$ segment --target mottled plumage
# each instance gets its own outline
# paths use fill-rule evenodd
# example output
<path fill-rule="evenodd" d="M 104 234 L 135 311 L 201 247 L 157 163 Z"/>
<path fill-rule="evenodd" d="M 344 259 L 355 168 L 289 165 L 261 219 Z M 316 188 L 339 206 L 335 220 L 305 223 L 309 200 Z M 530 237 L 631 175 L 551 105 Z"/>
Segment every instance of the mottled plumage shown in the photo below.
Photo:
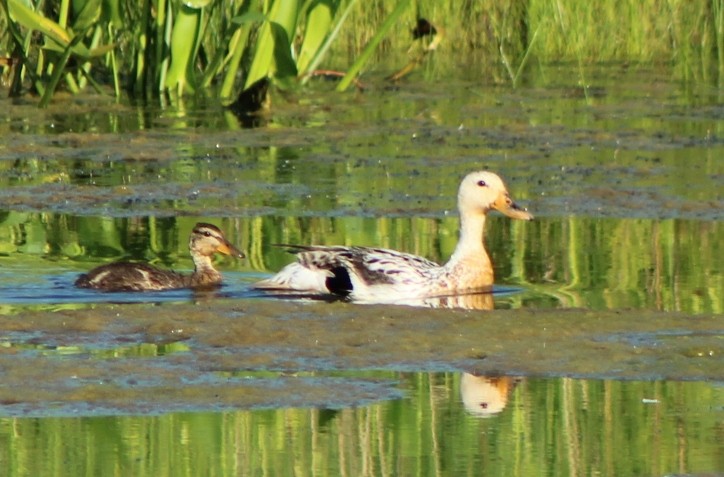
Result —
<path fill-rule="evenodd" d="M 197 223 L 191 233 L 189 240 L 189 249 L 196 269 L 190 274 L 183 274 L 168 270 L 164 270 L 147 264 L 122 261 L 100 266 L 78 277 L 74 285 L 81 288 L 91 288 L 106 291 L 131 291 L 162 290 L 184 288 L 199 288 L 214 287 L 221 284 L 222 276 L 214 267 L 211 259 L 216 252 L 244 259 L 244 254 L 231 244 L 224 236 L 220 229 L 213 225 L 204 223 Z"/>
<path fill-rule="evenodd" d="M 460 239 L 454 253 L 448 262 L 441 266 L 422 257 L 387 249 L 363 247 L 283 245 L 297 255 L 297 261 L 288 265 L 275 275 L 254 285 L 256 289 L 303 292 L 313 294 L 332 294 L 348 296 L 354 301 L 379 303 L 404 302 L 420 298 L 489 291 L 494 279 L 492 265 L 483 244 L 483 237 L 486 215 L 491 210 L 497 210 L 512 218 L 530 220 L 532 215 L 517 206 L 510 198 L 504 183 L 496 174 L 486 171 L 479 171 L 468 174 L 461 183 L 458 195 L 458 207 L 461 219 Z"/>

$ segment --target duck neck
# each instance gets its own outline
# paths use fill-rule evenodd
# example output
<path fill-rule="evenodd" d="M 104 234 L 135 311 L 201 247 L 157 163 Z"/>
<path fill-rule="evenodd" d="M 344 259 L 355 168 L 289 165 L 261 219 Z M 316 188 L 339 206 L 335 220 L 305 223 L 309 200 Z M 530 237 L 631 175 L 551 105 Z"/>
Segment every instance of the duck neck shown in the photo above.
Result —
<path fill-rule="evenodd" d="M 195 255 L 192 257 L 195 267 L 191 277 L 192 284 L 207 284 L 216 283 L 221 281 L 221 275 L 214 267 L 210 256 L 202 255 Z"/>
<path fill-rule="evenodd" d="M 461 214 L 459 240 L 455 250 L 447 265 L 449 267 L 454 266 L 462 261 L 475 260 L 483 260 L 489 263 L 489 259 L 483 243 L 486 214 L 482 213 L 474 213 L 472 214 Z"/>

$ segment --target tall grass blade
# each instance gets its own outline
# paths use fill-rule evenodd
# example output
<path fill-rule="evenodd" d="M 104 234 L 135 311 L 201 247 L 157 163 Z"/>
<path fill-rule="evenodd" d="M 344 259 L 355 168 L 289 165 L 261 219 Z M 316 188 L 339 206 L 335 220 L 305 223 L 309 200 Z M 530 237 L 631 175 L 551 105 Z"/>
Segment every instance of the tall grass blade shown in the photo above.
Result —
<path fill-rule="evenodd" d="M 355 79 L 364 66 L 369 60 L 379 44 L 393 26 L 398 19 L 408 7 L 410 0 L 400 0 L 397 4 L 394 10 L 390 13 L 377 32 L 367 45 L 357 60 L 348 71 L 337 87 L 337 91 L 344 92 Z"/>
<path fill-rule="evenodd" d="M 154 74 L 153 79 L 158 92 L 164 92 L 171 60 L 171 56 L 169 52 L 172 39 L 174 20 L 173 10 L 171 7 L 172 0 L 155 0 L 165 13 L 164 15 L 158 15 L 154 26 L 156 30 L 156 49 L 154 58 Z"/>
<path fill-rule="evenodd" d="M 58 20 L 58 24 L 64 29 L 68 26 L 67 23 L 69 16 L 68 14 L 70 10 L 70 0 L 61 0 L 59 9 Z"/>
<path fill-rule="evenodd" d="M 73 47 L 80 41 L 81 37 L 80 34 L 68 45 L 59 60 L 53 64 L 54 69 L 50 79 L 43 93 L 39 106 L 41 108 L 47 107 L 54 93 L 58 83 L 65 70 L 65 66 L 71 55 Z"/>
<path fill-rule="evenodd" d="M 232 96 L 235 80 L 239 70 L 242 57 L 245 51 L 250 31 L 250 25 L 247 24 L 240 27 L 235 31 L 230 42 L 231 55 L 228 68 L 224 77 L 220 92 L 220 99 L 225 106 L 229 104 L 232 100 Z"/>
<path fill-rule="evenodd" d="M 29 30 L 35 30 L 52 39 L 64 48 L 70 44 L 71 40 L 70 34 L 59 24 L 51 20 L 46 18 L 29 8 L 21 0 L 8 0 L 8 10 L 11 18 L 16 21 Z"/>
<path fill-rule="evenodd" d="M 86 46 L 78 41 L 73 41 L 74 37 L 61 25 L 43 16 L 24 5 L 20 0 L 8 0 L 8 4 L 10 16 L 27 29 L 38 31 L 53 41 L 44 47 L 62 52 L 71 44 L 71 53 L 83 59 L 87 59 L 93 56 Z"/>
<path fill-rule="evenodd" d="M 247 89 L 262 78 L 275 76 L 278 80 L 297 76 L 297 69 L 292 56 L 292 38 L 289 34 L 290 22 L 292 17 L 296 19 L 299 6 L 297 1 L 290 0 L 276 0 L 269 14 L 259 30 L 252 62 L 246 77 L 243 90 Z"/>
<path fill-rule="evenodd" d="M 513 87 L 516 88 L 519 84 L 520 79 L 529 59 L 540 30 L 541 25 L 538 25 L 529 44 L 528 45 L 513 78 Z"/>
<path fill-rule="evenodd" d="M 345 21 L 348 16 L 357 2 L 357 0 L 350 0 L 341 16 L 332 30 L 327 36 L 323 44 L 317 50 L 312 61 L 304 68 L 299 68 L 300 72 L 302 84 L 305 84 L 310 78 L 309 73 L 314 72 L 330 48 L 334 41 L 338 36 Z"/>
<path fill-rule="evenodd" d="M 271 21 L 278 24 L 284 31 L 291 47 L 291 39 L 293 39 L 297 30 L 297 23 L 300 7 L 300 2 L 297 0 L 275 0 L 269 13 L 269 17 Z"/>
<path fill-rule="evenodd" d="M 140 26 L 136 27 L 133 32 L 134 42 L 133 67 L 131 76 L 132 80 L 131 87 L 132 91 L 138 96 L 145 97 L 148 75 L 148 66 L 146 60 L 146 53 L 149 46 L 149 42 L 151 19 L 151 0 L 144 0 L 140 17 Z"/>
<path fill-rule="evenodd" d="M 72 26 L 73 30 L 77 32 L 86 30 L 95 25 L 101 15 L 101 8 L 102 0 L 75 0 L 73 3 L 74 16 L 75 20 Z"/>
<path fill-rule="evenodd" d="M 724 84 L 724 0 L 712 0 L 713 4 L 714 18 L 715 31 L 718 68 L 718 83 L 720 86 Z"/>
<path fill-rule="evenodd" d="M 275 48 L 275 38 L 272 29 L 271 22 L 265 20 L 258 32 L 257 39 L 257 45 L 252 62 L 245 80 L 243 89 L 246 90 L 254 83 L 260 79 L 268 76 L 272 70 L 273 56 Z"/>
<path fill-rule="evenodd" d="M 175 19 L 170 43 L 171 61 L 164 84 L 165 88 L 180 95 L 186 91 L 193 92 L 195 88 L 195 80 L 193 72 L 193 67 L 201 26 L 202 9 L 193 8 L 185 5 L 181 5 Z"/>
<path fill-rule="evenodd" d="M 115 50 L 111 50 L 109 53 L 109 59 L 111 70 L 113 77 L 113 81 L 115 97 L 118 98 L 121 96 L 121 86 L 119 78 L 119 66 L 116 60 Z M 108 29 L 108 34 L 109 38 L 114 38 L 114 28 L 113 23 L 109 23 L 107 27 Z"/>
<path fill-rule="evenodd" d="M 314 0 L 307 11 L 307 19 L 303 42 L 300 48 L 296 66 L 301 76 L 308 72 L 308 67 L 313 60 L 323 44 L 329 32 L 338 6 L 338 2 L 330 0 Z"/>

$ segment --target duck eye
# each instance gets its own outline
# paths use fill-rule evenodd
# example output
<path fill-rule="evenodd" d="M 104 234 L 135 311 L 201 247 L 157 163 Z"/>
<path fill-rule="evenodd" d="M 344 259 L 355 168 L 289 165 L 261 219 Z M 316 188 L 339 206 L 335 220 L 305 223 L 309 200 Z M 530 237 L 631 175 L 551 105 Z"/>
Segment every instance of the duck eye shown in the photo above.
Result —
<path fill-rule="evenodd" d="M 485 181 L 481 180 L 477 182 L 477 185 L 481 187 L 486 187 L 486 185 L 487 185 Z"/>
<path fill-rule="evenodd" d="M 204 231 L 203 234 L 206 237 L 211 237 L 212 234 L 208 231 Z"/>

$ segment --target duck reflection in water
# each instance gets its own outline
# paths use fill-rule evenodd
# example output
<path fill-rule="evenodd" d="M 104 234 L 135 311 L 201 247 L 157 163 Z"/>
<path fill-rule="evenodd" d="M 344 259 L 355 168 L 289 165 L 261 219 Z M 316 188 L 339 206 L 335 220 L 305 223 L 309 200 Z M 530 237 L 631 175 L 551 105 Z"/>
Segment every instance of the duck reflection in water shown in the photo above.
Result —
<path fill-rule="evenodd" d="M 498 377 L 479 376 L 471 373 L 462 373 L 460 383 L 461 396 L 465 409 L 472 415 L 477 417 L 486 418 L 491 417 L 503 411 L 508 403 L 509 396 L 519 379 L 506 376 Z"/>
<path fill-rule="evenodd" d="M 413 299 L 401 299 L 384 303 L 390 304 L 430 308 L 453 309 L 482 310 L 494 310 L 494 295 L 491 286 L 478 292 L 453 295 L 428 297 Z"/>
<path fill-rule="evenodd" d="M 533 216 L 513 202 L 501 178 L 488 170 L 469 173 L 462 181 L 458 193 L 458 208 L 460 216 L 460 228 L 459 241 L 449 261 L 441 266 L 422 257 L 387 249 L 365 247 L 285 245 L 289 250 L 297 255 L 297 261 L 288 265 L 271 278 L 255 283 L 253 288 L 279 293 L 300 293 L 343 296 L 354 302 L 362 303 L 405 304 L 429 306 L 428 299 L 441 297 L 440 304 L 449 307 L 452 295 L 463 295 L 491 289 L 494 280 L 492 264 L 483 243 L 484 228 L 487 215 L 491 210 L 496 210 L 514 219 L 531 220 Z"/>
<path fill-rule="evenodd" d="M 213 266 L 212 258 L 214 254 L 219 253 L 239 258 L 245 258 L 244 254 L 228 241 L 221 230 L 212 224 L 204 223 L 197 223 L 190 234 L 189 243 L 189 250 L 194 263 L 194 271 L 190 274 L 183 274 L 168 270 L 161 269 L 144 263 L 138 263 L 123 261 L 100 266 L 86 273 L 79 276 L 75 283 L 75 287 L 96 289 L 109 292 L 128 291 L 153 291 L 185 288 L 200 289 L 208 289 L 218 287 L 222 281 L 222 274 Z"/>

